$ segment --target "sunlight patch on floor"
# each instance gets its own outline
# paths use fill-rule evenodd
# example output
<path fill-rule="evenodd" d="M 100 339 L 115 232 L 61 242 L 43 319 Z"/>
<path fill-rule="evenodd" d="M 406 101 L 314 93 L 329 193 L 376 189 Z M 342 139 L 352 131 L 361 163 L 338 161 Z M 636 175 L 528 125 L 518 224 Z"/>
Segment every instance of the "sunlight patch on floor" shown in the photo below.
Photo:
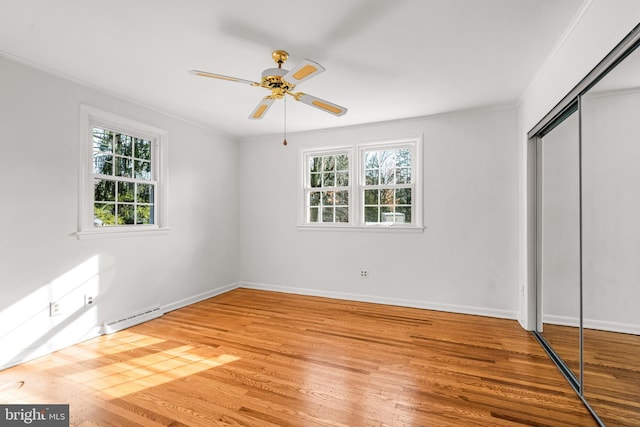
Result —
<path fill-rule="evenodd" d="M 203 354 L 202 348 L 190 345 L 181 345 L 176 347 L 159 349 L 151 354 L 130 358 L 127 353 L 137 350 L 141 351 L 165 344 L 165 340 L 140 335 L 136 337 L 129 334 L 123 334 L 123 342 L 119 340 L 110 340 L 109 345 L 100 348 L 99 354 L 94 353 L 93 358 L 98 360 L 102 357 L 113 358 L 114 362 L 94 368 L 77 370 L 65 376 L 66 378 L 85 385 L 113 398 L 117 398 L 193 375 L 240 359 L 239 357 L 227 354 Z M 87 355 L 75 353 L 83 360 L 91 360 Z M 127 359 L 120 361 L 116 359 Z"/>

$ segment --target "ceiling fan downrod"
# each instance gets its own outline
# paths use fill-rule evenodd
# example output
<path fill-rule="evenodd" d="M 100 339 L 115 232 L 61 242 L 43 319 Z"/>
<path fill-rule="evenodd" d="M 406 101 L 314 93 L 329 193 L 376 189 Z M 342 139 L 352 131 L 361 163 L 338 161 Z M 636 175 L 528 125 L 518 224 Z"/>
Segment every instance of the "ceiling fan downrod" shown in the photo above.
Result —
<path fill-rule="evenodd" d="M 272 57 L 274 61 L 278 64 L 278 68 L 282 68 L 282 64 L 283 64 L 287 61 L 289 56 L 288 52 L 287 52 L 283 50 L 276 50 L 272 52 Z"/>

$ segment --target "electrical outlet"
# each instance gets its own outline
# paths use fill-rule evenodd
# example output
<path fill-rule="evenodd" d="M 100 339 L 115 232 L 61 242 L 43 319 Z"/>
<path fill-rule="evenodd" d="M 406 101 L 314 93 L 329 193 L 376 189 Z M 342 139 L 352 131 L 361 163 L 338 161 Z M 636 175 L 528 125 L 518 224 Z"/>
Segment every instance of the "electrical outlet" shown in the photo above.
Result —
<path fill-rule="evenodd" d="M 369 274 L 368 269 L 364 268 L 361 268 L 360 271 L 360 276 L 363 280 L 364 279 L 368 278 Z"/>
<path fill-rule="evenodd" d="M 62 314 L 61 306 L 59 302 L 55 301 L 57 302 L 50 302 L 50 317 L 56 316 Z"/>
<path fill-rule="evenodd" d="M 94 302 L 94 297 L 91 295 L 85 295 L 85 299 L 84 303 L 85 307 L 92 306 Z"/>

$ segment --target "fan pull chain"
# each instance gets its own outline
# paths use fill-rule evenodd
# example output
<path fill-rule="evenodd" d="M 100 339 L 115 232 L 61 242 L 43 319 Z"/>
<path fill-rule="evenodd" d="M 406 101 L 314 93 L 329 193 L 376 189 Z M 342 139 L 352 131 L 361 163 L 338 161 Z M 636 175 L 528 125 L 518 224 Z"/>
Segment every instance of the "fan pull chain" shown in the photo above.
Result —
<path fill-rule="evenodd" d="M 285 146 L 288 144 L 286 138 L 286 96 L 283 98 L 284 102 L 284 136 L 283 145 Z"/>

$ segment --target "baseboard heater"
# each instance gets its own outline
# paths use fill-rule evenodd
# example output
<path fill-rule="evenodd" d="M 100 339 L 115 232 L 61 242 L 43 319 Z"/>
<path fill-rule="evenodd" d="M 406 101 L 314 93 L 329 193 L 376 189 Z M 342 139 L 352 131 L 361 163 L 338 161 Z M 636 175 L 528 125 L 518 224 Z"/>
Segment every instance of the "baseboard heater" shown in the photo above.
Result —
<path fill-rule="evenodd" d="M 105 334 L 110 334 L 156 318 L 160 317 L 164 314 L 159 305 L 157 305 L 117 319 L 115 320 L 104 322 L 103 329 Z"/>

